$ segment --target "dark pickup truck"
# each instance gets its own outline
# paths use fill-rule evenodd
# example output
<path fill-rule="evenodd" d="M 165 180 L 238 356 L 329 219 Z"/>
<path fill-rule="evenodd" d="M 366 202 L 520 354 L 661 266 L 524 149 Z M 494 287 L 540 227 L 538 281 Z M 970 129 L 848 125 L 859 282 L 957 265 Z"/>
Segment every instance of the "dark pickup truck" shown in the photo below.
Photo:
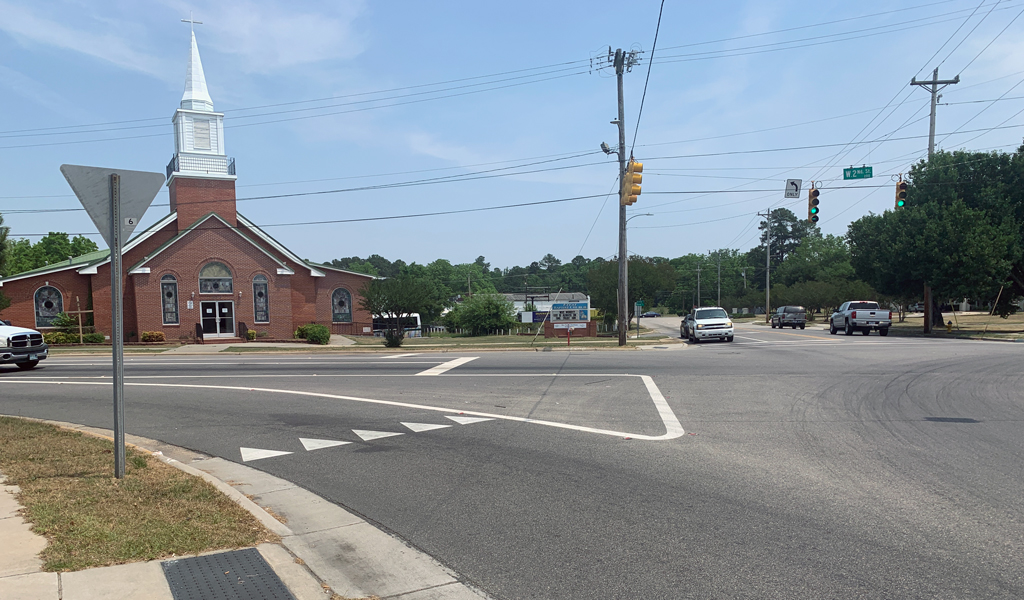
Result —
<path fill-rule="evenodd" d="M 805 308 L 800 306 L 781 306 L 772 314 L 770 322 L 772 328 L 790 326 L 794 329 L 798 328 L 804 329 L 807 321 Z"/>

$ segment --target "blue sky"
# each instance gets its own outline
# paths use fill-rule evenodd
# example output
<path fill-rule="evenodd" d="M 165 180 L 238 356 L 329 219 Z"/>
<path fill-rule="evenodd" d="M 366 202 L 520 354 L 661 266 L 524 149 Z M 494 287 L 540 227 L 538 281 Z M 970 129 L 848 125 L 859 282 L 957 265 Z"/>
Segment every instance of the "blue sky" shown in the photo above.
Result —
<path fill-rule="evenodd" d="M 616 163 L 597 149 L 602 140 L 615 146 L 616 81 L 608 69 L 592 69 L 590 59 L 606 56 L 608 46 L 642 50 L 642 61 L 625 79 L 627 145 L 631 145 L 659 9 L 657 1 L 571 3 L 178 1 L 0 2 L 0 209 L 13 237 L 50 231 L 94 232 L 85 212 L 16 213 L 12 210 L 79 208 L 58 168 L 62 162 L 162 172 L 174 151 L 170 118 L 181 99 L 189 46 L 188 25 L 179 21 L 192 11 L 209 88 L 217 110 L 225 112 L 227 151 L 237 161 L 239 210 L 301 255 L 317 261 L 369 253 L 424 263 L 439 257 L 466 263 L 483 254 L 495 266 L 526 264 L 550 252 L 566 262 L 576 255 L 612 257 L 616 251 L 617 214 Z M 851 220 L 892 207 L 894 173 L 904 172 L 926 153 L 928 93 L 908 85 L 912 76 L 925 79 L 940 64 L 940 78 L 961 77 L 961 83 L 944 90 L 937 132 L 988 130 L 939 137 L 939 148 L 1014 150 L 1024 130 L 1024 67 L 1024 0 L 867 2 L 675 2 L 667 0 L 634 153 L 645 165 L 643 193 L 629 214 L 654 213 L 629 222 L 630 253 L 671 257 L 723 247 L 746 249 L 756 243 L 756 212 L 791 202 L 782 198 L 785 178 L 822 181 L 822 230 L 841 235 Z M 281 224 L 435 212 L 581 197 L 597 197 L 530 207 L 400 220 L 287 226 Z M 253 199 L 453 176 L 471 180 L 351 192 Z M 872 164 L 874 179 L 843 183 L 843 166 Z M 142 227 L 166 214 L 166 189 L 146 215 Z M 883 139 L 887 142 L 784 151 L 779 149 Z M 805 215 L 804 197 L 790 207 Z"/>

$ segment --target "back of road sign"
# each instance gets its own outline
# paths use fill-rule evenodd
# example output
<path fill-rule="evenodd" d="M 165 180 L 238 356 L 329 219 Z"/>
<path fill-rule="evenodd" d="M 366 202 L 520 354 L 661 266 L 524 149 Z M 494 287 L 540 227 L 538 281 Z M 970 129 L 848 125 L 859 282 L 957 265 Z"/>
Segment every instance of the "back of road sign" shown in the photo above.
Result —
<path fill-rule="evenodd" d="M 108 245 L 112 247 L 110 187 L 110 175 L 117 173 L 120 178 L 120 190 L 121 240 L 122 244 L 131 236 L 142 217 L 163 185 L 166 177 L 161 173 L 133 171 L 129 170 L 71 165 L 64 164 L 59 168 Z"/>

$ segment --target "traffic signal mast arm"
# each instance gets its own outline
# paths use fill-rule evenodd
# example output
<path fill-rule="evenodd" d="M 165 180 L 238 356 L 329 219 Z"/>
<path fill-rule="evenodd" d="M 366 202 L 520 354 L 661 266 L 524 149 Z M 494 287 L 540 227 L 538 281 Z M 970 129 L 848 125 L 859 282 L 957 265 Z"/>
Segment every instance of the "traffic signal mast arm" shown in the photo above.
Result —
<path fill-rule="evenodd" d="M 641 193 L 641 188 L 643 164 L 635 161 L 631 158 L 627 166 L 625 177 L 623 179 L 622 187 L 620 195 L 620 204 L 625 205 L 631 205 L 635 203 Z"/>

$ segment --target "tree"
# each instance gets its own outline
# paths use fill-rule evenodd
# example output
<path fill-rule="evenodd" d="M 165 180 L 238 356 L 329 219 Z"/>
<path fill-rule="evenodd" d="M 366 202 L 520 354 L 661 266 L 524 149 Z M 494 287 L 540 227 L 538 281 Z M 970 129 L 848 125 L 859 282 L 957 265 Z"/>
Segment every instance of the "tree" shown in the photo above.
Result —
<path fill-rule="evenodd" d="M 400 276 L 395 278 L 370 280 L 361 290 L 359 303 L 360 307 L 375 316 L 379 316 L 388 320 L 390 326 L 386 334 L 385 345 L 389 347 L 399 347 L 404 339 L 404 329 L 401 324 L 402 319 L 416 313 L 423 314 L 438 310 L 439 299 L 433 282 L 424 277 Z"/>
<path fill-rule="evenodd" d="M 628 298 L 627 317 L 632 318 L 636 301 L 642 299 L 652 302 L 659 292 L 665 292 L 666 298 L 675 287 L 676 277 L 676 270 L 668 260 L 648 257 L 631 257 L 628 262 Z M 618 314 L 617 298 L 618 282 L 618 261 L 608 261 L 602 263 L 588 272 L 589 291 L 593 305 L 608 314 Z"/>
<path fill-rule="evenodd" d="M 482 335 L 504 329 L 508 329 L 515 325 L 516 310 L 513 303 L 507 300 L 503 295 L 494 293 L 473 295 L 454 307 L 444 318 L 444 323 L 449 331 L 460 329 L 468 330 L 471 336 Z"/>
<path fill-rule="evenodd" d="M 809 235 L 794 249 L 773 274 L 773 282 L 786 285 L 791 285 L 802 282 L 848 281 L 855 278 L 856 274 L 851 262 L 850 250 L 846 240 L 841 237 L 830 234 L 826 236 L 816 235 Z"/>
<path fill-rule="evenodd" d="M 819 231 L 817 226 L 802 219 L 798 219 L 793 212 L 785 208 L 777 208 L 771 212 L 770 246 L 772 257 L 771 263 L 773 269 L 787 258 L 800 244 L 802 240 L 810 235 L 820 235 Z M 760 244 L 747 252 L 747 264 L 761 268 L 763 278 L 763 269 L 766 263 L 766 243 L 768 236 L 767 219 L 759 224 L 760 233 Z M 763 289 L 762 284 L 755 277 L 753 284 Z"/>
<path fill-rule="evenodd" d="M 33 245 L 28 239 L 21 239 L 6 243 L 7 254 L 4 275 L 8 276 L 66 261 L 71 258 L 97 251 L 98 247 L 96 243 L 83 236 L 77 236 L 70 240 L 67 233 L 50 232 Z"/>
<path fill-rule="evenodd" d="M 3 226 L 4 220 L 2 214 L 0 214 L 0 276 L 2 276 L 6 273 L 5 269 L 7 260 L 7 254 L 9 227 Z"/>

